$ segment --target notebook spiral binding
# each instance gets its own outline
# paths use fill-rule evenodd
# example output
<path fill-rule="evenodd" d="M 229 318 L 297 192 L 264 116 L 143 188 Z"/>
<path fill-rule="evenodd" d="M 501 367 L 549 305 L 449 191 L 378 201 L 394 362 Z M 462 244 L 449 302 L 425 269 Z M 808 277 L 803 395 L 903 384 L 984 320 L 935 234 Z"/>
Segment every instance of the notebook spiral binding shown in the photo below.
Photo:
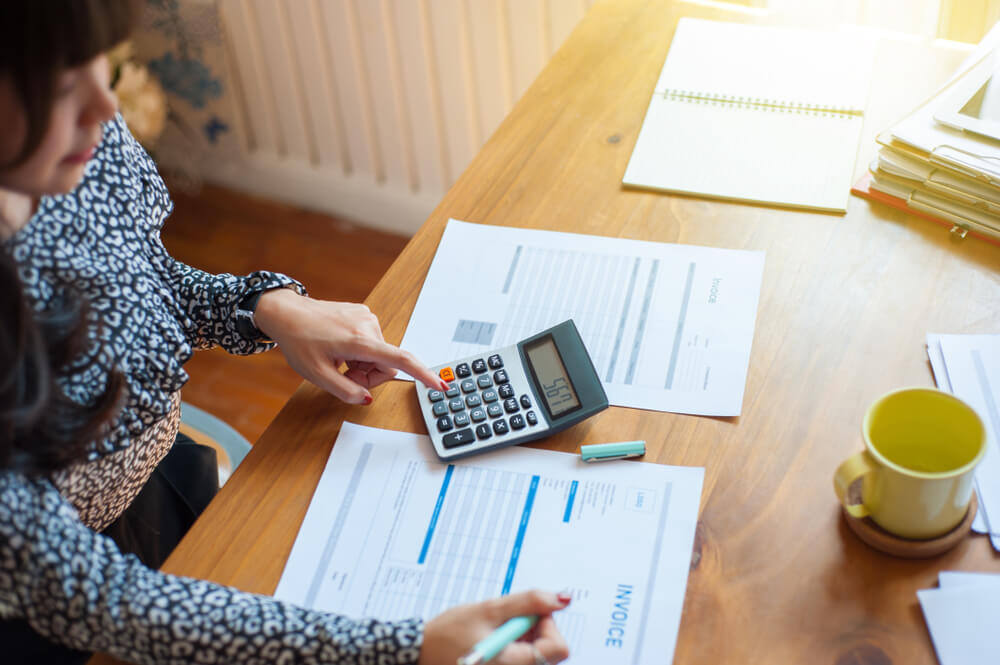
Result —
<path fill-rule="evenodd" d="M 817 104 L 810 104 L 788 100 L 771 99 L 745 96 L 729 95 L 690 90 L 667 89 L 661 93 L 665 100 L 734 108 L 742 108 L 770 112 L 798 114 L 825 117 L 836 117 L 848 119 L 864 115 L 862 110 L 848 107 Z"/>

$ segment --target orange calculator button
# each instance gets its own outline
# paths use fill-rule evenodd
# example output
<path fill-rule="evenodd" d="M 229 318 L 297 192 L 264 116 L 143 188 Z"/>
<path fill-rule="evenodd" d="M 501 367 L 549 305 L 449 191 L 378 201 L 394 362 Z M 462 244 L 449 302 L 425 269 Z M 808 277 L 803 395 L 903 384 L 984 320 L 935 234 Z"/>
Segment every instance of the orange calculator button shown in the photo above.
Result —
<path fill-rule="evenodd" d="M 455 376 L 453 371 L 451 367 L 447 367 L 441 369 L 439 373 L 440 378 L 445 381 L 450 382 L 455 380 Z"/>

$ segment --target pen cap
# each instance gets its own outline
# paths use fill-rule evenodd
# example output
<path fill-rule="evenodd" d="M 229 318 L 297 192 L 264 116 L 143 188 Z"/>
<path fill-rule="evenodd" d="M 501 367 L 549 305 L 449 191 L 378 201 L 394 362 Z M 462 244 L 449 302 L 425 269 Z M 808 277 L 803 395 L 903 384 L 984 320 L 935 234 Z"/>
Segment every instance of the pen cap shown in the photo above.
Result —
<path fill-rule="evenodd" d="M 626 457 L 633 457 L 645 455 L 645 441 L 638 441 L 585 445 L 581 446 L 581 456 L 584 461 L 597 461 L 605 459 L 618 459 Z"/>

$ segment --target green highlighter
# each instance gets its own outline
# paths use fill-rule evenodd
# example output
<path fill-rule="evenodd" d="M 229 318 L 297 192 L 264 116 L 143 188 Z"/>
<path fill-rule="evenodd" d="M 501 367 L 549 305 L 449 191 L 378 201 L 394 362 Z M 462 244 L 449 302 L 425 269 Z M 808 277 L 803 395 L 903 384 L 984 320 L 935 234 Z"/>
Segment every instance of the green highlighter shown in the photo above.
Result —
<path fill-rule="evenodd" d="M 498 628 L 492 633 L 474 646 L 472 652 L 458 659 L 457 665 L 479 665 L 492 659 L 509 644 L 515 641 L 533 627 L 540 618 L 536 615 L 529 615 L 512 618 Z"/>
<path fill-rule="evenodd" d="M 614 460 L 635 457 L 639 457 L 645 455 L 645 441 L 635 441 L 601 444 L 581 445 L 581 457 L 584 462 L 593 462 Z"/>

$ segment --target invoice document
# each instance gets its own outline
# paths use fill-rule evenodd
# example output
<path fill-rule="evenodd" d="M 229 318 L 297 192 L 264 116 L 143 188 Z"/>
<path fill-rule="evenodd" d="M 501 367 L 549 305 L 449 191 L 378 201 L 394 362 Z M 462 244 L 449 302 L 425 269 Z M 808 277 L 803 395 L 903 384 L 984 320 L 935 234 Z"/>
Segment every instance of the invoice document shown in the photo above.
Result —
<path fill-rule="evenodd" d="M 703 468 L 665 466 L 627 461 L 586 464 L 576 455 L 531 449 L 509 448 L 448 464 L 438 461 L 427 436 L 383 430 L 344 423 L 312 500 L 274 596 L 311 608 L 385 620 L 415 617 L 431 618 L 450 607 L 534 588 L 571 593 L 573 602 L 554 617 L 570 648 L 572 665 L 670 664 L 680 621 L 703 480 Z"/>
<path fill-rule="evenodd" d="M 1000 334 L 927 334 L 928 353 L 938 387 L 957 396 L 978 412 L 987 432 L 987 451 L 976 470 L 976 488 L 979 501 L 979 509 L 973 527 L 976 531 L 988 533 L 995 549 L 1000 550 Z"/>
<path fill-rule="evenodd" d="M 727 416 L 740 415 L 764 264 L 764 253 L 465 223 L 452 219 L 448 223 L 400 345 L 431 366 L 516 343 L 567 318 L 574 320 L 612 405 L 706 415 Z"/>

